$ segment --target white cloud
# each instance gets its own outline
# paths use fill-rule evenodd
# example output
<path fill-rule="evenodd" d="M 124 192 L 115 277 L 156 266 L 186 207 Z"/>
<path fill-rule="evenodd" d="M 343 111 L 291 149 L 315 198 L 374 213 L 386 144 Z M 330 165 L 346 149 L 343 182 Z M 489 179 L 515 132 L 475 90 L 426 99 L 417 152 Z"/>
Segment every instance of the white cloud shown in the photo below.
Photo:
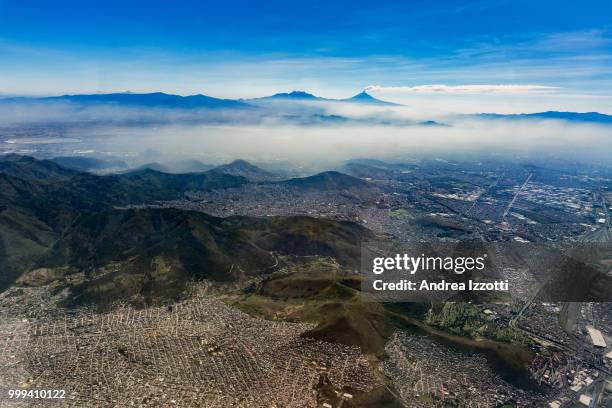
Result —
<path fill-rule="evenodd" d="M 430 85 L 408 86 L 389 86 L 371 85 L 365 88 L 366 91 L 384 93 L 406 93 L 429 94 L 437 94 L 441 93 L 448 94 L 487 94 L 491 93 L 500 94 L 517 94 L 553 92 L 561 88 L 552 86 L 536 85 L 497 84 L 481 85 L 454 85 L 432 84 Z"/>

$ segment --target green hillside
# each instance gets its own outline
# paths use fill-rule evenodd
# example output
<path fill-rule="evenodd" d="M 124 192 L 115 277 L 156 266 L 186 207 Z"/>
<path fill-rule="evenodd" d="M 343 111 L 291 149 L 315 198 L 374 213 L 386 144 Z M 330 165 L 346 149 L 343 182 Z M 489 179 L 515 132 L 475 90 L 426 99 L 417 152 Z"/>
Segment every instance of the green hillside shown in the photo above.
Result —
<path fill-rule="evenodd" d="M 36 279 L 26 276 L 21 281 L 34 284 L 48 276 L 65 277 L 74 291 L 68 301 L 72 303 L 106 303 L 122 298 L 152 302 L 181 296 L 191 280 L 204 279 L 228 282 L 267 271 L 277 262 L 274 253 L 302 256 L 320 255 L 333 257 L 343 264 L 355 268 L 358 262 L 360 241 L 373 236 L 369 230 L 352 223 L 306 217 L 275 217 L 259 218 L 241 217 L 219 218 L 202 213 L 168 208 L 118 209 L 130 204 L 143 204 L 178 198 L 187 191 L 229 188 L 247 183 L 245 178 L 213 171 L 188 174 L 169 174 L 146 170 L 119 175 L 99 176 L 65 169 L 52 162 L 13 155 L 0 162 L 0 260 L 3 273 L 0 282 L 0 289 L 5 288 L 27 271 L 36 270 Z"/>

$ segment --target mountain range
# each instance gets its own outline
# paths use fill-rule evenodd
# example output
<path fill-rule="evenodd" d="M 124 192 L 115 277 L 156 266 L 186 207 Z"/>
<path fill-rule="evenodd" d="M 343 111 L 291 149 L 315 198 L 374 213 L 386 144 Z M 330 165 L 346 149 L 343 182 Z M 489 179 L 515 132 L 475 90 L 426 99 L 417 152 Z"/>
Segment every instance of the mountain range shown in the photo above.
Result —
<path fill-rule="evenodd" d="M 185 109 L 211 108 L 215 109 L 222 108 L 249 108 L 250 106 L 246 103 L 241 101 L 229 99 L 221 99 L 200 94 L 187 96 L 168 94 L 160 92 L 150 93 L 135 93 L 127 92 L 125 93 L 94 94 L 68 95 L 34 98 L 21 97 L 5 99 L 1 101 L 17 103 L 21 102 L 48 103 L 68 103 L 81 106 L 112 105 L 116 106 L 135 107 L 162 108 Z"/>
<path fill-rule="evenodd" d="M 96 106 L 103 105 L 150 108 L 193 109 L 239 109 L 252 108 L 261 102 L 279 100 L 303 101 L 308 100 L 324 102 L 337 102 L 397 106 L 397 104 L 376 99 L 364 91 L 352 97 L 344 99 L 329 99 L 316 96 L 303 91 L 294 91 L 289 93 L 278 93 L 270 96 L 259 98 L 234 100 L 217 98 L 201 94 L 185 96 L 157 92 L 153 93 L 135 93 L 81 94 L 44 97 L 16 97 L 0 99 L 1 103 L 68 103 L 80 106 Z"/>
<path fill-rule="evenodd" d="M 539 120 L 561 120 L 575 122 L 581 122 L 607 124 L 612 124 L 612 115 L 608 115 L 596 112 L 583 112 L 585 113 L 575 112 L 549 111 L 544 112 L 513 114 L 505 114 L 485 113 L 477 115 L 478 117 L 486 119 L 524 120 L 526 119 Z"/>
<path fill-rule="evenodd" d="M 36 284 L 49 281 L 70 281 L 73 292 L 69 301 L 75 303 L 91 302 L 103 303 L 121 296 L 144 296 L 146 303 L 158 297 L 178 297 L 192 279 L 234 280 L 246 273 L 255 274 L 275 263 L 274 253 L 293 255 L 318 255 L 333 256 L 341 262 L 355 266 L 358 258 L 360 240 L 372 237 L 372 233 L 358 224 L 306 217 L 240 217 L 218 218 L 203 213 L 169 208 L 142 208 L 141 204 L 178 198 L 188 191 L 204 191 L 237 187 L 250 182 L 246 177 L 226 173 L 238 169 L 261 175 L 263 170 L 242 161 L 202 173 L 169 174 L 147 169 L 126 173 L 100 176 L 65 168 L 52 161 L 9 154 L 0 160 L 0 270 L 0 291 L 21 278 L 23 284 Z M 306 188 L 347 188 L 362 180 L 334 172 L 309 178 L 288 180 L 288 185 L 302 185 Z"/>
<path fill-rule="evenodd" d="M 250 112 L 254 115 L 273 116 L 299 124 L 307 125 L 352 123 L 359 124 L 381 124 L 439 126 L 447 125 L 433 120 L 414 122 L 403 119 L 391 120 L 385 117 L 353 118 L 326 113 L 321 104 L 341 103 L 383 107 L 400 107 L 404 105 L 377 99 L 365 91 L 348 98 L 336 99 L 320 97 L 304 91 L 294 91 L 285 93 L 278 93 L 265 97 L 246 99 L 222 99 L 201 94 L 186 96 L 168 94 L 160 92 L 150 93 L 123 93 L 68 95 L 45 97 L 13 97 L 0 99 L 0 106 L 20 106 L 30 104 L 45 106 L 50 105 L 63 104 L 78 108 L 113 107 L 142 108 L 143 112 L 152 108 L 171 110 L 194 111 L 199 115 L 195 118 L 189 117 L 181 120 L 217 122 L 246 120 L 245 112 Z M 512 114 L 484 113 L 468 116 L 483 119 L 528 120 L 562 120 L 570 122 L 612 124 L 612 115 L 595 112 L 572 112 L 547 111 L 543 112 Z M 233 116 L 225 118 L 214 113 L 204 117 L 199 112 L 203 109 L 213 112 L 222 110 L 243 112 L 240 118 Z M 155 117 L 149 117 L 133 124 L 155 123 Z M 88 121 L 93 123 L 102 119 L 95 116 L 88 116 Z M 305 110 L 305 106 L 320 107 L 316 110 Z M 157 117 L 161 124 L 165 121 L 162 117 Z M 112 120 L 121 120 L 113 117 Z"/>
<path fill-rule="evenodd" d="M 249 102 L 274 101 L 306 101 L 329 102 L 339 102 L 364 104 L 390 106 L 402 106 L 402 105 L 378 99 L 372 96 L 365 91 L 363 91 L 358 94 L 348 98 L 340 99 L 334 99 L 319 97 L 304 91 L 293 91 L 288 93 L 279 93 L 265 97 L 245 100 Z"/>

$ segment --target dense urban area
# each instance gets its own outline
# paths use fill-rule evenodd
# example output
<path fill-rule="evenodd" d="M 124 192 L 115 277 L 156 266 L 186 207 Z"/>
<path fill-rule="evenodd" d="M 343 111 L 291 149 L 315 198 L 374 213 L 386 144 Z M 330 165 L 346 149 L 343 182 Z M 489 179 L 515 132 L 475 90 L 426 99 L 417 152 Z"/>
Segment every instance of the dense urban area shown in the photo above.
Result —
<path fill-rule="evenodd" d="M 114 162 L 105 169 L 74 169 L 68 160 L 52 161 L 61 152 L 46 150 L 39 161 L 27 157 L 29 147 L 12 140 L 3 146 L 0 173 L 9 189 L 3 189 L 2 211 L 12 211 L 23 227 L 25 214 L 41 214 L 35 202 L 57 205 L 63 213 L 43 219 L 49 224 L 73 216 L 61 200 L 93 193 L 109 198 L 109 220 L 95 222 L 78 212 L 70 233 L 49 241 L 50 254 L 21 272 L 0 295 L 0 406 L 81 406 L 326 407 L 607 407 L 612 406 L 612 303 L 582 299 L 550 299 L 547 292 L 518 269 L 507 274 L 516 295 L 494 302 L 443 302 L 409 306 L 361 303 L 359 263 L 345 253 L 359 247 L 360 238 L 407 241 L 484 242 L 594 244 L 609 254 L 612 220 L 612 173 L 608 170 L 563 163 L 497 159 L 467 160 L 434 158 L 380 161 L 360 158 L 316 174 L 293 168 L 281 173 L 264 162 L 258 166 L 242 161 L 178 175 L 149 166 L 118 171 Z M 175 259 L 171 253 L 195 241 L 210 244 L 227 277 L 197 275 L 190 270 L 202 260 L 187 251 Z M 62 399 L 8 398 L 8 390 L 65 390 Z M 157 234 L 146 250 L 136 245 L 121 226 L 149 228 Z M 89 188 L 88 176 L 96 186 L 126 187 L 122 196 L 105 196 L 104 187 Z M 26 183 L 34 183 L 32 208 L 15 207 L 25 202 Z M 62 184 L 51 196 L 37 195 L 55 183 Z M 185 187 L 170 194 L 159 193 L 168 185 Z M 5 218 L 0 228 L 16 232 Z M 610 279 L 610 257 L 602 264 Z M 139 183 L 148 183 L 154 188 L 141 191 Z M 246 247 L 257 260 L 245 259 Z M 172 229 L 162 229 L 179 217 Z M 92 203 L 87 211 L 101 211 Z M 192 232 L 186 240 L 183 227 Z M 599 296 L 609 296 L 610 286 Z M 91 255 L 89 246 L 102 255 Z"/>

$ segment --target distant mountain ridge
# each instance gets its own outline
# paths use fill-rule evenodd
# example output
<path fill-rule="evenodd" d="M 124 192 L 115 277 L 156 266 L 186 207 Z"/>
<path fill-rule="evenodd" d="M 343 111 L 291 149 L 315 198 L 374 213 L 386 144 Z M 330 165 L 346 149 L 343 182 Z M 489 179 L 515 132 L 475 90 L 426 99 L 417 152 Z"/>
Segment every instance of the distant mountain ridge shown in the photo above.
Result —
<path fill-rule="evenodd" d="M 49 103 L 60 102 L 86 106 L 104 105 L 161 108 L 197 109 L 201 108 L 224 109 L 232 108 L 236 109 L 253 108 L 253 103 L 278 100 L 289 101 L 320 101 L 400 106 L 397 104 L 376 99 L 364 91 L 352 97 L 343 99 L 330 99 L 317 96 L 304 91 L 296 91 L 285 93 L 278 93 L 270 96 L 248 99 L 223 99 L 200 94 L 184 96 L 160 92 L 146 93 L 133 93 L 129 92 L 119 93 L 82 94 L 40 97 L 18 97 L 0 98 L 1 103 Z"/>
<path fill-rule="evenodd" d="M 275 105 L 271 102 L 282 102 L 288 106 L 294 102 L 296 106 L 301 102 L 348 103 L 383 107 L 388 106 L 404 106 L 399 104 L 378 99 L 374 97 L 365 90 L 351 97 L 342 99 L 325 98 L 300 90 L 278 93 L 269 96 L 247 99 L 227 99 L 217 98 L 201 94 L 185 96 L 169 94 L 161 92 L 145 93 L 132 93 L 82 94 L 41 97 L 12 97 L 0 98 L 0 104 L 44 104 L 65 103 L 79 108 L 84 107 L 110 106 L 125 107 L 177 109 L 189 110 L 206 109 L 230 109 L 258 111 L 262 107 L 265 114 L 274 114 Z M 512 114 L 484 113 L 460 115 L 482 119 L 505 119 L 509 120 L 534 119 L 564 120 L 571 122 L 612 124 L 612 115 L 596 112 L 544 111 L 540 112 Z M 290 112 L 276 112 L 282 118 L 304 124 L 337 123 L 353 123 L 358 121 L 338 115 L 328 115 L 323 112 L 306 112 L 303 116 Z M 449 126 L 434 120 L 412 123 L 424 126 Z M 379 124 L 386 124 L 385 120 L 374 121 Z"/>
<path fill-rule="evenodd" d="M 5 102 L 35 102 L 39 103 L 52 102 L 63 102 L 81 105 L 111 105 L 141 107 L 174 108 L 188 109 L 207 108 L 249 108 L 250 105 L 242 101 L 230 99 L 221 99 L 201 94 L 186 96 L 167 94 L 162 92 L 148 93 L 127 93 L 89 94 L 81 94 L 31 98 L 23 97 L 2 99 Z"/>
<path fill-rule="evenodd" d="M 543 112 L 514 114 L 506 114 L 486 113 L 478 114 L 477 117 L 488 119 L 547 119 L 562 120 L 576 122 L 582 122 L 597 123 L 612 124 L 612 115 L 608 115 L 597 112 L 573 112 L 551 111 L 547 111 Z"/>

